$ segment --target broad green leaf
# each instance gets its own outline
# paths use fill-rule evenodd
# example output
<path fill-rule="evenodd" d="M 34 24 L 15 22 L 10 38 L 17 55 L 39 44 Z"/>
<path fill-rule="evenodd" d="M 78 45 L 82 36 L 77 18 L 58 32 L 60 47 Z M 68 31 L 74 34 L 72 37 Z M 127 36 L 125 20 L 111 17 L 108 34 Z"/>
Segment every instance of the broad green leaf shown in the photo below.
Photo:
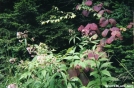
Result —
<path fill-rule="evenodd" d="M 99 52 L 99 57 L 103 57 L 107 55 L 106 54 L 105 52 Z"/>
<path fill-rule="evenodd" d="M 67 76 L 66 78 L 67 75 L 65 73 L 61 72 L 61 74 L 65 82 L 65 83 L 67 87 Z"/>
<path fill-rule="evenodd" d="M 0 80 L 4 78 L 4 75 L 0 73 Z"/>
<path fill-rule="evenodd" d="M 83 87 L 79 87 L 82 88 L 88 88 L 84 86 L 81 86 Z"/>
<path fill-rule="evenodd" d="M 74 48 L 68 53 L 73 54 L 74 54 L 74 53 L 76 49 L 76 47 L 72 47 Z"/>
<path fill-rule="evenodd" d="M 87 64 L 89 67 L 90 60 L 85 60 L 83 61 L 87 67 Z M 82 55 L 81 58 L 83 58 Z"/>
<path fill-rule="evenodd" d="M 28 70 L 31 71 L 35 66 L 34 67 L 34 62 L 32 63 L 33 62 L 29 62 Z"/>
<path fill-rule="evenodd" d="M 107 45 L 103 47 L 107 48 L 111 48 L 113 46 L 109 45 Z"/>
<path fill-rule="evenodd" d="M 74 77 L 70 80 L 73 81 L 79 81 L 79 78 L 75 77 Z"/>
<path fill-rule="evenodd" d="M 68 83 L 67 88 L 72 88 L 72 87 L 71 83 Z"/>
<path fill-rule="evenodd" d="M 97 39 L 98 37 L 97 33 L 96 35 L 95 33 L 92 37 L 93 40 Z"/>
<path fill-rule="evenodd" d="M 28 79 L 25 83 L 24 85 L 27 86 L 25 88 L 30 84 L 34 83 L 35 80 L 31 79 Z"/>
<path fill-rule="evenodd" d="M 41 72 L 44 78 L 45 76 L 46 78 L 46 70 L 42 70 Z"/>
<path fill-rule="evenodd" d="M 107 82 L 106 81 L 102 81 L 102 85 L 105 86 L 107 85 Z"/>
<path fill-rule="evenodd" d="M 79 40 L 82 40 L 78 37 L 75 37 Z"/>
<path fill-rule="evenodd" d="M 59 73 L 54 73 L 50 78 L 50 74 L 48 73 L 46 77 L 48 77 L 46 83 L 45 84 L 45 88 L 49 88 L 48 87 L 51 81 L 53 81 L 55 78 Z"/>
<path fill-rule="evenodd" d="M 80 62 L 79 64 L 82 68 L 86 68 L 86 64 L 84 62 Z"/>
<path fill-rule="evenodd" d="M 31 76 L 31 72 L 24 72 L 26 73 L 22 74 L 19 80 L 23 79 L 24 77 L 24 79 L 30 76 Z"/>
<path fill-rule="evenodd" d="M 98 14 L 94 13 L 93 16 L 96 16 Z"/>
<path fill-rule="evenodd" d="M 25 40 L 25 46 L 27 46 L 27 39 L 25 38 L 24 42 Z"/>
<path fill-rule="evenodd" d="M 49 85 L 50 83 L 49 88 L 54 88 L 55 86 L 55 79 L 54 78 L 50 80 L 52 81 L 49 82 Z"/>
<path fill-rule="evenodd" d="M 90 76 L 94 75 L 93 76 L 96 74 L 98 74 L 98 71 L 94 71 L 90 73 Z"/>
<path fill-rule="evenodd" d="M 72 88 L 78 88 L 77 84 L 75 82 L 71 82 Z"/>
<path fill-rule="evenodd" d="M 119 81 L 119 79 L 114 77 L 107 77 L 106 80 L 109 81 Z"/>
<path fill-rule="evenodd" d="M 81 49 L 82 50 L 83 50 L 83 46 L 82 45 L 78 45 Z"/>
<path fill-rule="evenodd" d="M 112 62 L 106 62 L 102 64 L 100 68 L 101 69 L 107 67 L 109 67 L 110 66 Z"/>
<path fill-rule="evenodd" d="M 126 88 L 134 88 L 134 85 L 132 84 L 124 84 L 123 86 Z"/>
<path fill-rule="evenodd" d="M 69 45 L 70 43 L 73 39 L 73 38 L 72 36 L 69 40 Z"/>
<path fill-rule="evenodd" d="M 97 13 L 97 17 L 100 18 L 102 17 L 102 15 L 98 14 Z"/>
<path fill-rule="evenodd" d="M 67 69 L 66 65 L 65 64 L 61 64 L 59 67 L 61 71 L 66 71 Z"/>
<path fill-rule="evenodd" d="M 67 51 L 67 53 L 70 53 L 73 49 L 73 47 L 70 47 Z"/>
<path fill-rule="evenodd" d="M 98 61 L 96 61 L 96 64 L 99 69 L 100 66 L 100 62 Z"/>
<path fill-rule="evenodd" d="M 102 70 L 101 73 L 103 74 L 111 77 L 111 75 L 109 71 L 108 72 L 106 68 L 105 70 Z"/>
<path fill-rule="evenodd" d="M 73 58 L 73 56 L 68 56 L 63 59 L 72 60 Z"/>
<path fill-rule="evenodd" d="M 78 59 L 79 61 L 80 57 L 76 55 L 74 56 L 73 57 L 74 60 Z"/>
<path fill-rule="evenodd" d="M 78 82 L 82 85 L 82 84 L 81 80 L 77 77 L 73 77 L 71 80 L 71 81 Z"/>
<path fill-rule="evenodd" d="M 94 88 L 94 87 L 96 84 L 96 80 L 92 81 L 90 81 L 87 86 L 89 88 Z"/>
<path fill-rule="evenodd" d="M 74 62 L 74 66 L 79 65 L 80 61 L 79 60 L 75 60 Z"/>
<path fill-rule="evenodd" d="M 97 44 L 99 43 L 95 41 L 91 41 L 91 43 L 96 44 Z"/>
<path fill-rule="evenodd" d="M 91 60 L 90 59 L 89 64 L 91 67 L 92 69 L 92 67 L 96 67 L 96 65 L 95 61 Z"/>
<path fill-rule="evenodd" d="M 108 61 L 110 59 L 104 58 L 100 58 L 99 61 Z"/>
<path fill-rule="evenodd" d="M 96 46 L 95 44 L 92 48 L 93 51 L 95 51 Z"/>
<path fill-rule="evenodd" d="M 73 39 L 73 43 L 75 44 L 75 36 Z"/>
<path fill-rule="evenodd" d="M 38 80 L 34 81 L 34 85 L 33 83 L 32 88 L 40 88 L 41 84 L 41 81 L 36 81 Z"/>

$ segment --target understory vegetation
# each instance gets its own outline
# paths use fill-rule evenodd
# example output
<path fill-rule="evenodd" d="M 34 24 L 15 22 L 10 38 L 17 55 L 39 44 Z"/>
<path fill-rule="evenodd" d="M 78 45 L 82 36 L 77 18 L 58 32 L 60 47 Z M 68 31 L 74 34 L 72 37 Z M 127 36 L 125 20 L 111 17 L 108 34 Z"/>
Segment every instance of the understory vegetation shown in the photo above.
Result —
<path fill-rule="evenodd" d="M 115 87 L 134 88 L 134 66 L 133 68 L 134 60 L 134 6 L 133 8 L 134 2 L 133 0 L 126 1 L 124 0 L 121 1 L 115 0 L 0 0 L 0 88 L 111 88 Z"/>

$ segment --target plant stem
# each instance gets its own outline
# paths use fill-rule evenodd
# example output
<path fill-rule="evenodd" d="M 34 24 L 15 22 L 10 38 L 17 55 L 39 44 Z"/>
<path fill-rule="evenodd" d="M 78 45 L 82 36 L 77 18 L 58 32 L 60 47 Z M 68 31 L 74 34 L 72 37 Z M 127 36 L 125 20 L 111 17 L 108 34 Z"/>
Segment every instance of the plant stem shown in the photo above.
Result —
<path fill-rule="evenodd" d="M 102 78 L 100 70 L 98 65 L 97 64 L 97 60 L 95 59 L 95 64 L 96 62 L 96 68 L 98 72 L 100 80 L 100 88 L 102 88 L 102 83 L 101 78 Z M 94 50 L 93 52 L 94 58 L 95 58 L 95 55 Z"/>
<path fill-rule="evenodd" d="M 121 63 L 116 59 L 121 65 L 128 73 L 132 78 L 134 81 L 134 76 L 130 73 L 126 66 Z"/>

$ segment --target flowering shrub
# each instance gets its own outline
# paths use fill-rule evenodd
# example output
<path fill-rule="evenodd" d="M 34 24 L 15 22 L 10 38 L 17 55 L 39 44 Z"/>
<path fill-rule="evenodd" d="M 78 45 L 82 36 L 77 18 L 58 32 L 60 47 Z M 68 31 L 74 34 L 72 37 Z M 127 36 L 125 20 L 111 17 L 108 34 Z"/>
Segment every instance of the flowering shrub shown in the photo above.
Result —
<path fill-rule="evenodd" d="M 97 18 L 98 23 L 96 23 L 96 21 L 92 23 L 93 22 L 90 22 L 86 25 L 85 26 L 81 25 L 78 27 L 78 31 L 81 32 L 82 36 L 86 36 L 87 37 L 87 41 L 90 40 L 89 42 L 93 43 L 93 41 L 97 39 L 101 40 L 97 43 L 97 49 L 100 51 L 104 51 L 103 47 L 108 47 L 108 45 L 113 43 L 116 39 L 116 42 L 119 38 L 119 40 L 123 40 L 123 32 L 129 29 L 131 29 L 134 24 L 133 22 L 131 22 L 127 25 L 124 27 L 120 24 L 118 24 L 122 22 L 117 22 L 113 17 L 112 19 L 113 14 L 112 16 L 113 12 L 110 10 L 105 8 L 105 6 L 108 6 L 108 3 L 106 2 L 102 3 L 102 2 L 93 3 L 93 1 L 91 0 L 85 0 L 87 1 L 83 1 L 82 4 L 80 4 L 76 6 L 76 10 L 82 10 L 82 15 L 86 17 L 87 18 L 89 18 L 91 14 L 92 15 Z M 127 73 L 131 76 L 132 79 L 133 77 L 127 69 Z M 126 67 L 121 64 L 125 69 L 126 71 Z M 115 54 L 114 56 L 116 56 Z M 132 55 L 131 57 L 133 57 Z M 97 59 L 97 56 L 96 57 Z"/>
<path fill-rule="evenodd" d="M 81 4 L 77 5 L 76 10 L 82 10 L 82 15 L 87 18 L 91 15 L 92 15 L 97 19 L 93 22 L 89 22 L 85 25 L 80 25 L 80 27 L 78 27 L 78 31 L 81 33 L 82 37 L 78 37 L 73 30 L 70 29 L 69 32 L 72 37 L 69 42 L 73 41 L 75 45 L 68 49 L 66 53 L 63 55 L 58 54 L 54 54 L 52 49 L 48 47 L 45 43 L 33 44 L 29 44 L 29 43 L 28 39 L 29 39 L 34 42 L 34 38 L 28 38 L 28 34 L 28 31 L 21 32 L 17 32 L 17 39 L 19 39 L 20 44 L 24 45 L 24 47 L 27 51 L 27 52 L 31 57 L 33 59 L 27 60 L 20 60 L 18 63 L 18 58 L 10 58 L 9 63 L 11 67 L 12 65 L 12 69 L 17 69 L 13 72 L 15 73 L 10 79 L 8 87 L 10 88 L 13 87 L 18 88 L 16 87 L 23 88 L 76 88 L 104 88 L 111 84 L 112 85 L 114 85 L 118 79 L 114 77 L 113 76 L 112 70 L 115 70 L 113 66 L 111 64 L 109 55 L 105 51 L 103 48 L 111 44 L 116 40 L 123 40 L 122 31 L 124 31 L 131 28 L 133 24 L 132 22 L 127 25 L 129 26 L 123 27 L 119 25 L 119 24 L 114 18 L 110 17 L 112 13 L 112 11 L 108 9 L 106 9 L 107 3 L 95 3 L 91 0 L 84 0 Z M 52 15 L 50 16 L 50 20 L 42 21 L 41 20 L 41 24 L 58 23 L 63 20 L 66 19 L 74 18 L 76 16 L 72 13 L 68 13 L 61 14 L 66 16 L 61 16 Z M 55 7 L 54 7 L 52 11 L 56 11 L 60 13 L 60 14 L 64 12 L 60 11 Z M 75 39 L 79 40 L 79 42 L 75 41 Z"/>

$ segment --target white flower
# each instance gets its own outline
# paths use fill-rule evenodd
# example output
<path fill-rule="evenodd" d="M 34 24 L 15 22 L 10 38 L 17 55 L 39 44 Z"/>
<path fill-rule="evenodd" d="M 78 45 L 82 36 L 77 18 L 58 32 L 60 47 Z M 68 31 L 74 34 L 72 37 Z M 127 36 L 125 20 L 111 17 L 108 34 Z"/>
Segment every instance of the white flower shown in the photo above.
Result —
<path fill-rule="evenodd" d="M 18 88 L 16 84 L 12 84 L 8 85 L 8 87 L 6 88 Z"/>

